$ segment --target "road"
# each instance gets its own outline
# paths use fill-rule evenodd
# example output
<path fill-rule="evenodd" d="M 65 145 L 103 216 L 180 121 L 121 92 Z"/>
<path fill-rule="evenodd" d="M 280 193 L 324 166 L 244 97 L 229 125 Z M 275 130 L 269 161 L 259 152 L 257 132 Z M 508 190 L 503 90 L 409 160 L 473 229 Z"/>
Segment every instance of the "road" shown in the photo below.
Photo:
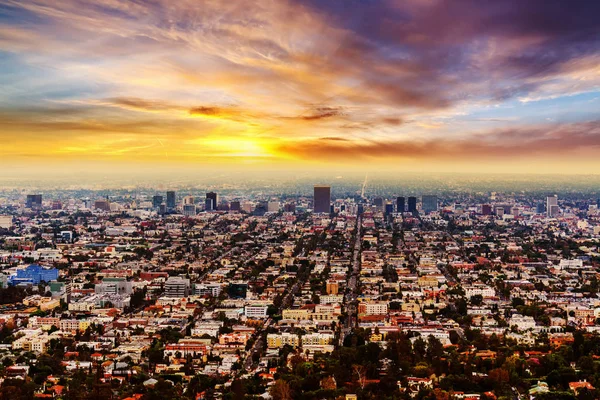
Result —
<path fill-rule="evenodd" d="M 366 174 L 365 179 L 362 186 L 361 191 L 361 198 L 364 198 L 366 186 L 368 181 L 368 174 Z"/>
<path fill-rule="evenodd" d="M 340 341 L 340 346 L 342 345 L 345 338 L 356 324 L 357 313 L 356 302 L 358 295 L 358 281 L 361 265 L 361 253 L 362 239 L 361 235 L 362 223 L 362 217 L 358 215 L 356 225 L 356 232 L 352 262 L 352 269 L 348 283 L 346 296 L 345 299 L 347 316 L 346 320 L 341 328 Z"/>

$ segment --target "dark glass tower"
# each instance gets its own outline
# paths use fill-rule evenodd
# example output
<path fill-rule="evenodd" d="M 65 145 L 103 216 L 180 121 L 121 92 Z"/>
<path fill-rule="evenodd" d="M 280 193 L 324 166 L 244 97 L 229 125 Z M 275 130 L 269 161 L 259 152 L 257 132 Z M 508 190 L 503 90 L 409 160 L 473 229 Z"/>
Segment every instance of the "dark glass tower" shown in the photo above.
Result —
<path fill-rule="evenodd" d="M 176 205 L 176 192 L 174 191 L 168 191 L 167 194 L 167 209 L 171 210 L 175 209 Z"/>
<path fill-rule="evenodd" d="M 405 197 L 397 197 L 397 212 L 400 213 L 404 212 L 405 210 L 406 205 L 405 202 Z"/>
<path fill-rule="evenodd" d="M 314 206 L 313 208 L 315 213 L 330 213 L 331 192 L 331 188 L 328 186 L 314 186 Z"/>
<path fill-rule="evenodd" d="M 408 197 L 408 212 L 416 212 L 417 210 L 417 201 L 416 197 Z"/>

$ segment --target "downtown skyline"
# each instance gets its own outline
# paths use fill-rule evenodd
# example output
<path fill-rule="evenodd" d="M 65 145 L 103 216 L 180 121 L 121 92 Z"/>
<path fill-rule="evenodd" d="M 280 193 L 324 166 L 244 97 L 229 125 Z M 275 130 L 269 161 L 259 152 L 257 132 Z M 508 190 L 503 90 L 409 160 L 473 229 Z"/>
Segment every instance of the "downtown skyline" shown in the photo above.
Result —
<path fill-rule="evenodd" d="M 196 1 L 4 1 L 0 1 L 0 137 L 3 149 L 0 166 L 8 173 L 34 170 L 50 174 L 57 170 L 141 173 L 146 169 L 281 169 L 320 170 L 324 167 L 353 170 L 385 168 L 432 172 L 500 172 L 590 174 L 600 171 L 598 152 L 600 144 L 600 29 L 596 18 L 600 11 L 598 2 L 532 1 L 475 2 L 438 0 L 321 2 L 313 1 L 200 2 Z"/>

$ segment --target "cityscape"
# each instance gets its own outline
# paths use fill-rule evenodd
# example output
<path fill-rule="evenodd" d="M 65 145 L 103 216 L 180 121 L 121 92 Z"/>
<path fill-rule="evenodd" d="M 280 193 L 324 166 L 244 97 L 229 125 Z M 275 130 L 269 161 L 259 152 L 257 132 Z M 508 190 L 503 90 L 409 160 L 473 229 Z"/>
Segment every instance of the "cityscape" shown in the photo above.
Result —
<path fill-rule="evenodd" d="M 0 0 L 0 400 L 600 400 L 600 0 Z"/>
<path fill-rule="evenodd" d="M 367 176 L 354 192 L 338 195 L 335 187 L 314 184 L 313 193 L 258 199 L 253 195 L 222 195 L 212 190 L 199 197 L 173 190 L 76 198 L 59 191 L 0 197 L 0 273 L 2 394 L 6 398 L 122 399 L 185 398 L 201 399 L 256 398 L 292 399 L 425 398 L 488 399 L 511 398 L 597 398 L 596 379 L 600 345 L 600 301 L 597 297 L 600 229 L 600 192 L 566 196 L 494 192 L 448 196 L 440 194 L 370 196 Z"/>

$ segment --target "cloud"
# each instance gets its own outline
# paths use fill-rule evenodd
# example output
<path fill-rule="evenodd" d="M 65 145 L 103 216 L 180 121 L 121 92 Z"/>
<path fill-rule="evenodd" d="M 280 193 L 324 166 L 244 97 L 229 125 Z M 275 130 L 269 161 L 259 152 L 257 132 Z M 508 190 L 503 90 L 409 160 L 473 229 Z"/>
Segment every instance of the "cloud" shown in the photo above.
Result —
<path fill-rule="evenodd" d="M 492 158 L 509 158 L 529 156 L 560 156 L 571 152 L 600 150 L 600 120 L 574 124 L 558 124 L 538 126 L 522 126 L 511 129 L 502 129 L 482 132 L 466 138 L 427 140 L 356 140 L 352 141 L 341 138 L 323 138 L 284 143 L 277 148 L 278 152 L 298 159 L 313 160 L 327 160 L 334 159 L 346 162 L 354 162 L 358 160 L 385 160 L 401 158 L 424 160 L 452 160 L 463 159 L 478 160 Z"/>
<path fill-rule="evenodd" d="M 252 1 L 239 2 L 179 0 L 128 1 L 116 0 L 6 0 L 0 11 L 0 66 L 0 111 L 2 124 L 14 135 L 23 131 L 22 145 L 44 141 L 48 133 L 100 137 L 124 135 L 159 135 L 177 140 L 217 131 L 220 135 L 262 138 L 267 134 L 281 139 L 281 152 L 299 158 L 348 159 L 354 157 L 391 159 L 396 156 L 428 158 L 485 154 L 505 156 L 524 154 L 522 139 L 529 154 L 556 152 L 560 146 L 575 150 L 572 143 L 595 143 L 594 135 L 584 135 L 574 122 L 598 113 L 581 111 L 566 101 L 555 117 L 557 125 L 543 126 L 546 116 L 534 110 L 529 116 L 524 108 L 542 99 L 560 99 L 583 93 L 600 91 L 600 25 L 596 22 L 600 9 L 598 1 L 518 0 L 487 2 L 472 0 L 386 0 L 334 2 L 312 0 Z M 465 116 L 464 121 L 506 123 L 530 122 L 531 126 L 471 134 L 472 126 L 459 125 L 458 116 Z M 518 101 L 522 103 L 515 116 L 493 111 Z"/>
<path fill-rule="evenodd" d="M 129 108 L 134 110 L 149 111 L 166 111 L 179 109 L 179 107 L 164 101 L 158 100 L 150 100 L 138 98 L 122 97 L 107 99 L 107 103 L 113 105 L 120 106 L 125 108 Z"/>
<path fill-rule="evenodd" d="M 342 109 L 338 107 L 315 107 L 315 108 L 301 115 L 297 119 L 305 121 L 314 121 L 326 119 L 330 119 L 335 117 L 339 117 L 345 115 Z"/>
<path fill-rule="evenodd" d="M 339 137 L 323 137 L 318 140 L 325 141 L 343 142 L 349 142 L 350 140 L 345 138 Z"/>

